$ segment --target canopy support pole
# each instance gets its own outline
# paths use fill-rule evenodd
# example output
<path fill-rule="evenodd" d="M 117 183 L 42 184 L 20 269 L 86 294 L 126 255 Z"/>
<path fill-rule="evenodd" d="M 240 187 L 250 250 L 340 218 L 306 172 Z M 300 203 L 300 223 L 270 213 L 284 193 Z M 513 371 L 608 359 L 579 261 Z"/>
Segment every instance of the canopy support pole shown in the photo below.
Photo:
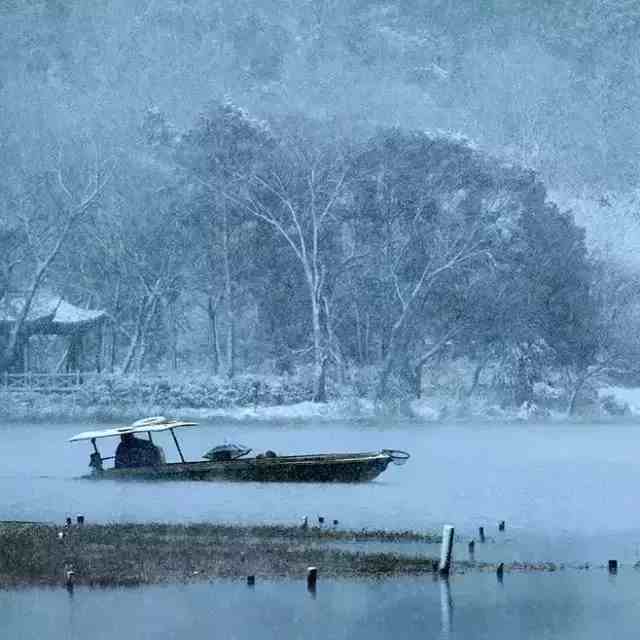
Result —
<path fill-rule="evenodd" d="M 170 431 L 177 449 L 180 456 L 181 461 L 185 464 L 185 460 L 181 449 L 178 441 L 175 435 L 173 428 L 171 428 Z"/>
<path fill-rule="evenodd" d="M 95 452 L 91 454 L 90 459 L 89 466 L 93 469 L 93 473 L 98 475 L 102 474 L 103 470 L 103 459 L 97 447 L 95 438 L 91 438 L 91 442 L 93 446 L 94 451 Z"/>

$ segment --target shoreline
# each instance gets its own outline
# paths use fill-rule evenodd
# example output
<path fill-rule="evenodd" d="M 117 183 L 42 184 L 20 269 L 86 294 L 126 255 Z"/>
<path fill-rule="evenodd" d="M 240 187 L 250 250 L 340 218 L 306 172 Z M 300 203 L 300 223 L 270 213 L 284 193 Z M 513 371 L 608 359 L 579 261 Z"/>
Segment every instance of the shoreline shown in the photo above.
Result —
<path fill-rule="evenodd" d="M 640 402 L 624 413 L 611 413 L 595 412 L 571 415 L 542 405 L 503 409 L 479 399 L 473 407 L 465 406 L 443 405 L 429 399 L 395 401 L 384 404 L 360 398 L 333 400 L 323 403 L 304 401 L 278 405 L 233 406 L 221 407 L 201 407 L 121 402 L 112 406 L 118 409 L 100 405 L 84 406 L 70 395 L 31 393 L 16 398 L 17 394 L 0 391 L 0 419 L 18 423 L 55 421 L 64 423 L 81 421 L 96 424 L 119 422 L 128 423 L 146 416 L 163 415 L 189 420 L 210 422 L 227 421 L 236 423 L 319 422 L 343 421 L 360 422 L 392 419 L 420 424 L 453 424 L 471 421 L 483 423 L 550 423 L 579 424 L 584 422 L 637 424 L 640 420 Z"/>
<path fill-rule="evenodd" d="M 16 421 L 40 421 L 131 422 L 145 416 L 169 415 L 192 420 L 247 422 L 369 421 L 390 419 L 429 423 L 463 422 L 467 421 L 517 423 L 603 421 L 622 420 L 632 422 L 640 420 L 640 388 L 613 386 L 602 380 L 586 393 L 574 416 L 567 416 L 568 399 L 567 391 L 563 386 L 536 382 L 530 399 L 518 406 L 506 401 L 504 395 L 489 387 L 480 387 L 472 396 L 460 395 L 458 387 L 450 382 L 424 387 L 422 399 L 402 393 L 383 401 L 375 400 L 375 379 L 370 377 L 341 384 L 332 381 L 328 386 L 328 402 L 312 403 L 312 385 L 309 376 L 303 373 L 287 376 L 248 374 L 231 379 L 195 372 L 190 376 L 87 374 L 81 383 L 62 388 L 27 386 L 0 386 L 0 419 Z"/>

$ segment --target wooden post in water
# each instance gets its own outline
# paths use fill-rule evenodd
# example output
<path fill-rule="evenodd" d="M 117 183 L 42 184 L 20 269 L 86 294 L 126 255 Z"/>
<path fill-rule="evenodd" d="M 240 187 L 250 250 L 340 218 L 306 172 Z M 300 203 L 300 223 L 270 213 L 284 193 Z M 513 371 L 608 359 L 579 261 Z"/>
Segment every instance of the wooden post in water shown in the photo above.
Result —
<path fill-rule="evenodd" d="M 502 563 L 499 563 L 496 569 L 496 573 L 497 577 L 499 583 L 502 583 L 503 579 L 504 569 L 504 563 L 500 562 Z"/>
<path fill-rule="evenodd" d="M 444 525 L 443 529 L 440 560 L 439 565 L 439 573 L 442 575 L 448 575 L 450 570 L 454 533 L 454 527 L 451 525 Z"/>
<path fill-rule="evenodd" d="M 310 592 L 315 592 L 316 588 L 317 578 L 317 568 L 312 566 L 313 567 L 308 567 L 307 572 L 307 587 Z"/>
<path fill-rule="evenodd" d="M 72 565 L 65 565 L 65 571 L 64 575 L 65 579 L 65 585 L 70 594 L 73 590 L 74 586 L 74 577 L 75 573 Z"/>
<path fill-rule="evenodd" d="M 485 538 L 484 527 L 479 527 L 479 538 L 481 543 L 483 543 L 485 542 Z"/>

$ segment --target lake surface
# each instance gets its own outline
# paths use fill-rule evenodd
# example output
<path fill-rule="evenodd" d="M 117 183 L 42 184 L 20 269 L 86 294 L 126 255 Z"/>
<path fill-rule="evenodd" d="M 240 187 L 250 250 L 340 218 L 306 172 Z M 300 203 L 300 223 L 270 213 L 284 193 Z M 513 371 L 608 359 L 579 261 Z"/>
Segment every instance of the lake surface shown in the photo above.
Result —
<path fill-rule="evenodd" d="M 476 573 L 452 577 L 449 586 L 429 577 L 382 581 L 324 581 L 320 577 L 315 595 L 307 593 L 304 581 L 264 582 L 259 579 L 252 589 L 238 581 L 218 581 L 208 584 L 148 587 L 131 589 L 99 589 L 77 588 L 71 597 L 62 589 L 30 589 L 0 592 L 0 635 L 13 640 L 91 640 L 133 638 L 170 640 L 213 637 L 234 640 L 299 638 L 325 640 L 371 640 L 387 638 L 464 638 L 500 640 L 579 639 L 636 638 L 640 621 L 640 602 L 637 596 L 640 578 L 634 570 L 611 577 L 604 572 L 565 571 L 552 574 L 507 574 L 500 585 L 493 574 Z"/>
<path fill-rule="evenodd" d="M 177 522 L 296 523 L 306 514 L 312 523 L 317 515 L 340 520 L 340 527 L 430 530 L 451 522 L 461 538 L 455 553 L 466 558 L 466 541 L 477 534 L 478 526 L 484 526 L 489 541 L 484 545 L 476 544 L 476 560 L 583 562 L 604 563 L 611 557 L 628 564 L 640 560 L 640 511 L 638 507 L 640 427 L 635 425 L 439 425 L 408 423 L 225 424 L 218 422 L 179 431 L 186 458 L 197 458 L 212 446 L 225 440 L 238 441 L 260 451 L 270 448 L 280 453 L 375 450 L 387 447 L 405 449 L 413 455 L 404 467 L 391 466 L 375 481 L 362 484 L 288 484 L 181 482 L 95 482 L 78 478 L 88 470 L 89 443 L 66 443 L 67 438 L 94 425 L 80 424 L 1 424 L 2 462 L 0 469 L 0 519 L 63 521 L 66 516 L 84 513 L 88 521 L 172 521 Z M 170 458 L 176 456 L 170 434 L 155 436 Z M 101 440 L 102 455 L 111 455 L 116 442 Z M 497 522 L 506 520 L 506 532 L 498 533 Z"/>
<path fill-rule="evenodd" d="M 640 559 L 640 510 L 638 506 L 640 427 L 633 425 L 437 425 L 410 423 L 225 424 L 218 422 L 180 431 L 185 456 L 194 458 L 226 439 L 282 453 L 407 449 L 413 456 L 404 467 L 392 466 L 375 482 L 351 485 L 178 482 L 164 483 L 89 481 L 78 478 L 87 471 L 88 443 L 67 444 L 68 437 L 95 425 L 79 424 L 1 424 L 0 519 L 60 521 L 82 512 L 88 521 L 172 521 L 176 522 L 295 523 L 304 515 L 340 520 L 340 527 L 431 530 L 454 523 L 458 537 L 453 558 L 468 558 L 467 543 L 484 525 L 488 542 L 476 545 L 475 559 L 481 561 L 552 561 L 570 566 L 589 562 L 591 570 L 568 569 L 551 573 L 508 573 L 500 585 L 494 573 L 473 572 L 452 577 L 450 585 L 430 578 L 371 581 L 320 580 L 315 599 L 297 581 L 259 582 L 252 590 L 239 581 L 218 581 L 208 584 L 99 590 L 77 588 L 71 598 L 64 589 L 24 589 L 0 592 L 0 638 L 184 638 L 218 634 L 226 638 L 387 638 L 391 636 L 435 638 L 569 638 L 636 637 L 640 619 L 640 571 L 631 567 Z M 345 543 L 346 548 L 394 549 L 409 553 L 437 554 L 438 546 L 418 543 L 396 545 Z M 610 577 L 602 567 L 612 557 L 622 563 L 618 575 Z M 156 438 L 170 457 L 175 456 L 169 435 Z M 111 455 L 116 443 L 102 442 L 102 455 Z M 504 534 L 496 529 L 500 519 L 508 523 Z M 135 631 L 122 633 L 130 620 Z"/>

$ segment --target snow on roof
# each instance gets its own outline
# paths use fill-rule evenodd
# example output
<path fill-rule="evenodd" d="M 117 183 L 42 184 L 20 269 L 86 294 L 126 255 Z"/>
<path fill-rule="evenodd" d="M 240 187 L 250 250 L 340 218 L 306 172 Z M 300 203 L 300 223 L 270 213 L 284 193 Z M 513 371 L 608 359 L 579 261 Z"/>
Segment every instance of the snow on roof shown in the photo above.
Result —
<path fill-rule="evenodd" d="M 89 321 L 93 321 L 105 315 L 105 312 L 101 310 L 95 310 L 83 309 L 67 302 L 61 299 L 53 318 L 53 323 L 64 323 L 68 324 L 73 323 L 83 323 Z"/>
<path fill-rule="evenodd" d="M 27 322 L 35 322 L 47 319 L 53 318 L 62 298 L 47 293 L 36 294 L 31 304 L 27 318 Z M 10 323 L 15 322 L 22 311 L 25 303 L 25 296 L 22 294 L 8 293 L 0 302 L 0 322 Z"/>
<path fill-rule="evenodd" d="M 162 419 L 165 421 L 149 421 L 148 423 L 140 425 L 142 421 L 126 426 L 102 430 L 83 432 L 69 438 L 69 442 L 95 439 L 99 438 L 119 436 L 127 433 L 131 434 L 138 433 L 159 432 L 179 427 L 194 426 L 198 423 L 183 421 Z"/>
<path fill-rule="evenodd" d="M 47 291 L 40 291 L 32 300 L 27 317 L 27 329 L 32 333 L 49 333 L 54 334 L 63 333 L 91 326 L 105 316 L 105 312 L 101 310 L 89 310 L 78 307 Z M 17 320 L 24 307 L 26 297 L 24 293 L 13 293 L 5 296 L 0 302 L 0 324 L 12 324 Z"/>

